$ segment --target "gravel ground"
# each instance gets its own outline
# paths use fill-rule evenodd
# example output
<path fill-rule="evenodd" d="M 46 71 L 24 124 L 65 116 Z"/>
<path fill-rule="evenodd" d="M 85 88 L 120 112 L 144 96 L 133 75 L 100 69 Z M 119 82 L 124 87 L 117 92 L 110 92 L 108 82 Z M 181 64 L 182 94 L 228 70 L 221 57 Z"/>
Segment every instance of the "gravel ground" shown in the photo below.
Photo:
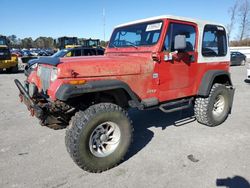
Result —
<path fill-rule="evenodd" d="M 245 67 L 232 67 L 231 72 L 236 91 L 233 111 L 226 122 L 218 127 L 210 128 L 199 124 L 191 118 L 183 122 L 182 120 L 193 115 L 191 110 L 168 114 L 157 111 L 147 111 L 143 112 L 132 110 L 130 114 L 135 126 L 134 142 L 129 154 L 124 162 L 115 168 L 100 174 L 93 174 L 82 171 L 71 159 L 66 150 L 64 143 L 65 130 L 56 131 L 40 126 L 35 118 L 30 117 L 26 107 L 19 102 L 17 89 L 12 81 L 16 78 L 24 80 L 23 74 L 0 74 L 0 187 L 49 187 L 53 188 L 62 187 L 147 187 L 182 188 L 212 188 L 216 187 L 245 188 L 250 188 L 250 101 L 250 85 L 245 83 L 246 71 Z"/>

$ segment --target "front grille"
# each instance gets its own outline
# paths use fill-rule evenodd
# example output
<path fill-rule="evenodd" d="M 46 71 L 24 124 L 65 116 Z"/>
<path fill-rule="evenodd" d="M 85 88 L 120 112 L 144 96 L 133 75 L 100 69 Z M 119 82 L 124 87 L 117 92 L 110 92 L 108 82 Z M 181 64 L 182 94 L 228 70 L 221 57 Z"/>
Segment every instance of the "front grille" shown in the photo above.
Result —
<path fill-rule="evenodd" d="M 42 85 L 43 92 L 46 93 L 48 88 L 49 88 L 50 84 L 51 72 L 51 68 L 42 66 L 39 68 L 41 69 L 40 72 L 41 70 L 40 78 Z"/>

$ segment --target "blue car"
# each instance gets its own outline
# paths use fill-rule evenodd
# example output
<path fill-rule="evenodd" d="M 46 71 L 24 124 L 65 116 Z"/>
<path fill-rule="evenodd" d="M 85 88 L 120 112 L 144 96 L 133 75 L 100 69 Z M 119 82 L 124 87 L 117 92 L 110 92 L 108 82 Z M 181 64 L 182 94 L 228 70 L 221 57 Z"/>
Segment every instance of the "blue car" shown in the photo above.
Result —
<path fill-rule="evenodd" d="M 29 60 L 26 66 L 25 67 L 24 74 L 28 77 L 32 71 L 36 68 L 39 62 L 46 62 L 51 60 L 51 58 L 56 59 L 66 57 L 84 56 L 103 55 L 105 50 L 102 48 L 83 47 L 78 47 L 74 48 L 71 48 L 63 49 L 57 52 L 51 56 L 47 57 L 40 57 L 36 59 Z"/>

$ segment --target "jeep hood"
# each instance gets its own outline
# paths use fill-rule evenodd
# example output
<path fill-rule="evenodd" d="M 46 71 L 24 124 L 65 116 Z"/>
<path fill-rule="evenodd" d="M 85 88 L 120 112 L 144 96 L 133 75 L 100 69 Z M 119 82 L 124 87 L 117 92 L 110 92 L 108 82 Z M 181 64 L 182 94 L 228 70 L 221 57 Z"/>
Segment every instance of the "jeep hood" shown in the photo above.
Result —
<path fill-rule="evenodd" d="M 143 57 L 129 56 L 90 56 L 86 57 L 66 58 L 61 58 L 58 66 L 59 70 L 58 77 L 72 77 L 72 73 L 78 77 L 95 77 L 112 76 L 116 76 L 131 75 L 140 74 L 144 72 L 148 72 L 150 70 L 149 65 L 147 65 L 148 68 L 142 65 L 150 64 L 151 64 L 153 68 L 153 62 L 147 64 L 148 58 Z"/>

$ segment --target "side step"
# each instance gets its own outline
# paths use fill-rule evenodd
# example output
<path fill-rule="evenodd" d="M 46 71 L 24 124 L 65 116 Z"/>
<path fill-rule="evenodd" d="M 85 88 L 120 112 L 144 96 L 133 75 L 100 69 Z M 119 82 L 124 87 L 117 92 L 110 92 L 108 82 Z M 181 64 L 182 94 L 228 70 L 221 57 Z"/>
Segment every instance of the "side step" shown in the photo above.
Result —
<path fill-rule="evenodd" d="M 159 109 L 165 113 L 168 113 L 177 111 L 189 108 L 192 106 L 192 101 L 194 100 L 193 96 L 192 98 L 184 99 L 179 100 L 166 103 L 160 105 L 159 108 Z"/>

